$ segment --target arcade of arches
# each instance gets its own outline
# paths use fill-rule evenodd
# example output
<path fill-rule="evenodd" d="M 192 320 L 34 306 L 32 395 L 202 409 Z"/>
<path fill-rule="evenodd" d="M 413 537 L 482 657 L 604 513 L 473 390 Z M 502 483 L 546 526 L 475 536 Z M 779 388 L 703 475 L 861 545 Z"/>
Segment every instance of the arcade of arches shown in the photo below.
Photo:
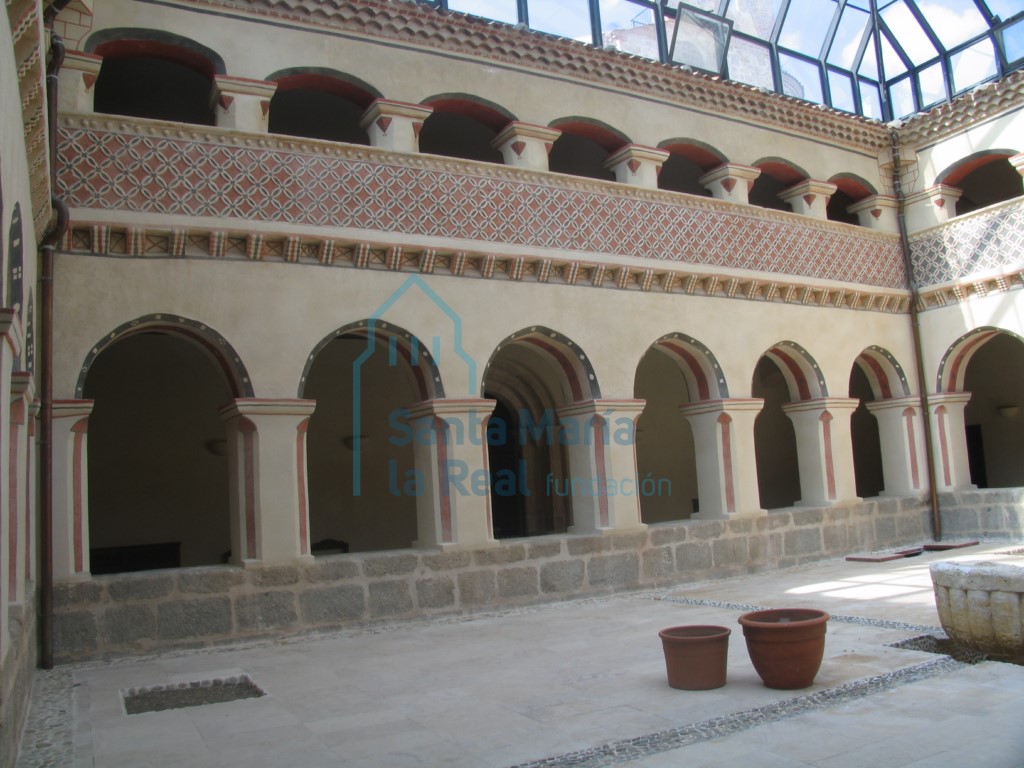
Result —
<path fill-rule="evenodd" d="M 427 428 L 422 427 L 423 402 L 431 399 L 421 368 L 404 335 L 367 333 L 364 323 L 353 323 L 321 344 L 312 356 L 301 395 L 311 412 L 304 435 L 309 509 L 308 551 L 314 555 L 414 547 L 434 518 L 423 512 L 423 487 L 437 471 L 437 445 L 474 435 L 486 449 L 490 487 L 485 507 L 490 534 L 497 539 L 570 531 L 579 517 L 589 529 L 607 528 L 608 510 L 594 509 L 595 494 L 569 489 L 570 479 L 585 476 L 618 488 L 628 526 L 631 505 L 639 505 L 635 524 L 713 518 L 803 504 L 825 505 L 858 497 L 921 492 L 919 444 L 892 448 L 907 409 L 920 407 L 903 389 L 902 370 L 880 349 L 867 349 L 850 367 L 848 390 L 831 398 L 809 354 L 791 341 L 777 344 L 754 364 L 749 398 L 732 399 L 713 353 L 679 332 L 652 343 L 635 369 L 635 401 L 602 402 L 587 367 L 566 362 L 583 357 L 571 340 L 547 331 L 519 334 L 493 353 L 483 380 L 483 399 Z M 88 535 L 93 573 L 224 562 L 231 558 L 229 489 L 245 466 L 228 461 L 225 405 L 233 395 L 231 378 L 205 346 L 172 330 L 158 329 L 127 334 L 102 350 L 89 366 L 83 395 L 90 401 L 88 467 Z M 961 435 L 948 434 L 950 453 L 963 441 L 972 483 L 979 487 L 1024 486 L 1024 435 L 1015 423 L 1024 393 L 1024 342 L 1012 334 L 986 330 L 964 360 L 963 385 L 970 398 L 962 412 Z M 595 448 L 635 455 L 635 463 L 615 464 L 617 475 L 595 473 Z M 747 507 L 737 507 L 745 477 L 755 477 L 756 489 Z M 832 466 L 809 459 L 823 441 Z M 850 456 L 852 476 L 847 478 L 841 457 Z M 932 396 L 944 403 L 956 390 Z"/>

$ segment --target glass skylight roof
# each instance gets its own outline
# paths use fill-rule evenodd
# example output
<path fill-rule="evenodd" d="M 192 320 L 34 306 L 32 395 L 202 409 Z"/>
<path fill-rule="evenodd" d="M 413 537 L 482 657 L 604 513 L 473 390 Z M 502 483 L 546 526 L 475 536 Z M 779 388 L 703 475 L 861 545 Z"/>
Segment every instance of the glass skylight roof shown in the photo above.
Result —
<path fill-rule="evenodd" d="M 903 118 L 936 105 L 978 85 L 1024 67 L 1024 0 L 687 0 L 683 3 L 670 0 L 428 0 L 427 4 L 460 11 L 670 63 L 675 63 L 841 110 L 887 121 Z"/>

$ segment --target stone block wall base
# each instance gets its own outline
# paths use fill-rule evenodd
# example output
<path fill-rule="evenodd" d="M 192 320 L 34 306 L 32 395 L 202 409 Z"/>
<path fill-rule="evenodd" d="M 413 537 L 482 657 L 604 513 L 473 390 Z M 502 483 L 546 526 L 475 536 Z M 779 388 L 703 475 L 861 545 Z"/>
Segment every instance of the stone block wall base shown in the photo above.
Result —
<path fill-rule="evenodd" d="M 670 585 L 686 581 L 731 577 L 808 563 L 858 552 L 921 544 L 931 538 L 926 503 L 919 497 L 881 498 L 826 508 L 790 507 L 751 517 L 657 523 L 636 530 L 514 539 L 471 549 L 417 549 L 324 556 L 307 563 L 241 568 L 230 565 L 95 577 L 88 581 L 59 583 L 55 589 L 55 659 L 66 662 L 219 644 L 240 639 L 293 634 L 404 619 L 459 614 Z M 1013 501 L 1006 492 L 972 492 L 946 501 L 965 506 L 945 513 L 973 530 L 990 517 L 1000 523 L 993 535 L 1005 535 L 1022 521 L 1020 491 Z"/>
<path fill-rule="evenodd" d="M 37 663 L 36 620 L 35 611 L 24 607 L 35 605 L 34 585 L 30 583 L 26 585 L 25 603 L 11 606 L 9 614 L 10 646 L 0 668 L 0 735 L 0 768 L 10 768 L 15 765 L 21 735 L 29 707 L 33 675 Z"/>

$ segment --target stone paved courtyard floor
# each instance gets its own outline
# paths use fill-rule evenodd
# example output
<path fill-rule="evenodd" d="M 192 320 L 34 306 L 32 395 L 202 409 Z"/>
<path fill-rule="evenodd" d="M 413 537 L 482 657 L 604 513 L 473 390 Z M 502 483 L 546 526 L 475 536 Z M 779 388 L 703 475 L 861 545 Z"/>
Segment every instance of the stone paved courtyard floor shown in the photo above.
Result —
<path fill-rule="evenodd" d="M 192 767 L 450 766 L 472 768 L 519 766 L 734 766 L 746 761 L 758 766 L 1024 768 L 1024 667 L 989 661 L 970 666 L 935 653 L 895 648 L 891 644 L 921 635 L 940 635 L 927 567 L 937 559 L 986 557 L 1012 545 L 985 545 L 881 563 L 837 561 L 732 579 L 470 616 L 383 626 L 207 650 L 66 666 L 36 674 L 32 711 L 17 766 Z M 765 689 L 750 664 L 737 618 L 746 609 L 786 606 L 822 608 L 830 613 L 824 662 L 813 686 L 801 692 Z M 679 624 L 717 624 L 732 628 L 727 686 L 713 691 L 682 692 L 667 687 L 658 629 Z M 246 675 L 267 694 L 256 698 L 127 716 L 122 699 L 127 689 L 232 677 Z"/>

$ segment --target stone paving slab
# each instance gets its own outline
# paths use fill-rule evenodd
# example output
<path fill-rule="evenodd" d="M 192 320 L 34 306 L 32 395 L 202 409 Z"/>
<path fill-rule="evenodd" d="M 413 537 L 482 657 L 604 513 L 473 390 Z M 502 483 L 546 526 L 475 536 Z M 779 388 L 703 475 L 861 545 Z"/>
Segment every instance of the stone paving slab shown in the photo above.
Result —
<path fill-rule="evenodd" d="M 999 722 L 1005 709 L 1018 714 L 1024 701 L 1024 668 L 990 662 L 970 668 L 941 656 L 886 645 L 934 629 L 937 622 L 927 567 L 932 560 L 982 555 L 958 550 L 884 563 L 833 562 L 752 577 L 513 610 L 500 613 L 345 631 L 335 634 L 65 667 L 37 675 L 34 711 L 18 768 L 46 765 L 133 766 L 458 766 L 679 765 L 683 749 L 687 765 L 734 765 L 742 755 L 758 754 L 757 765 L 910 765 L 927 757 L 912 746 L 924 739 L 928 754 L 952 765 L 964 746 L 926 736 L 934 721 L 957 724 Z M 750 664 L 736 618 L 746 608 L 813 605 L 831 612 L 824 661 L 813 688 L 794 692 L 765 689 Z M 720 624 L 732 629 L 727 686 L 714 691 L 682 692 L 668 688 L 657 630 L 675 624 Z M 245 673 L 269 695 L 262 698 L 129 716 L 119 707 L 121 689 L 231 676 Z M 992 762 L 972 760 L 959 765 L 1024 765 L 1024 743 L 1015 763 L 1005 762 L 1007 733 L 976 726 L 967 736 Z M 73 710 L 68 737 L 61 737 L 54 712 Z M 891 751 L 879 756 L 875 743 L 892 739 Z M 812 743 L 798 734 L 820 730 L 823 739 Z M 40 743 L 45 721 L 52 729 Z"/>

